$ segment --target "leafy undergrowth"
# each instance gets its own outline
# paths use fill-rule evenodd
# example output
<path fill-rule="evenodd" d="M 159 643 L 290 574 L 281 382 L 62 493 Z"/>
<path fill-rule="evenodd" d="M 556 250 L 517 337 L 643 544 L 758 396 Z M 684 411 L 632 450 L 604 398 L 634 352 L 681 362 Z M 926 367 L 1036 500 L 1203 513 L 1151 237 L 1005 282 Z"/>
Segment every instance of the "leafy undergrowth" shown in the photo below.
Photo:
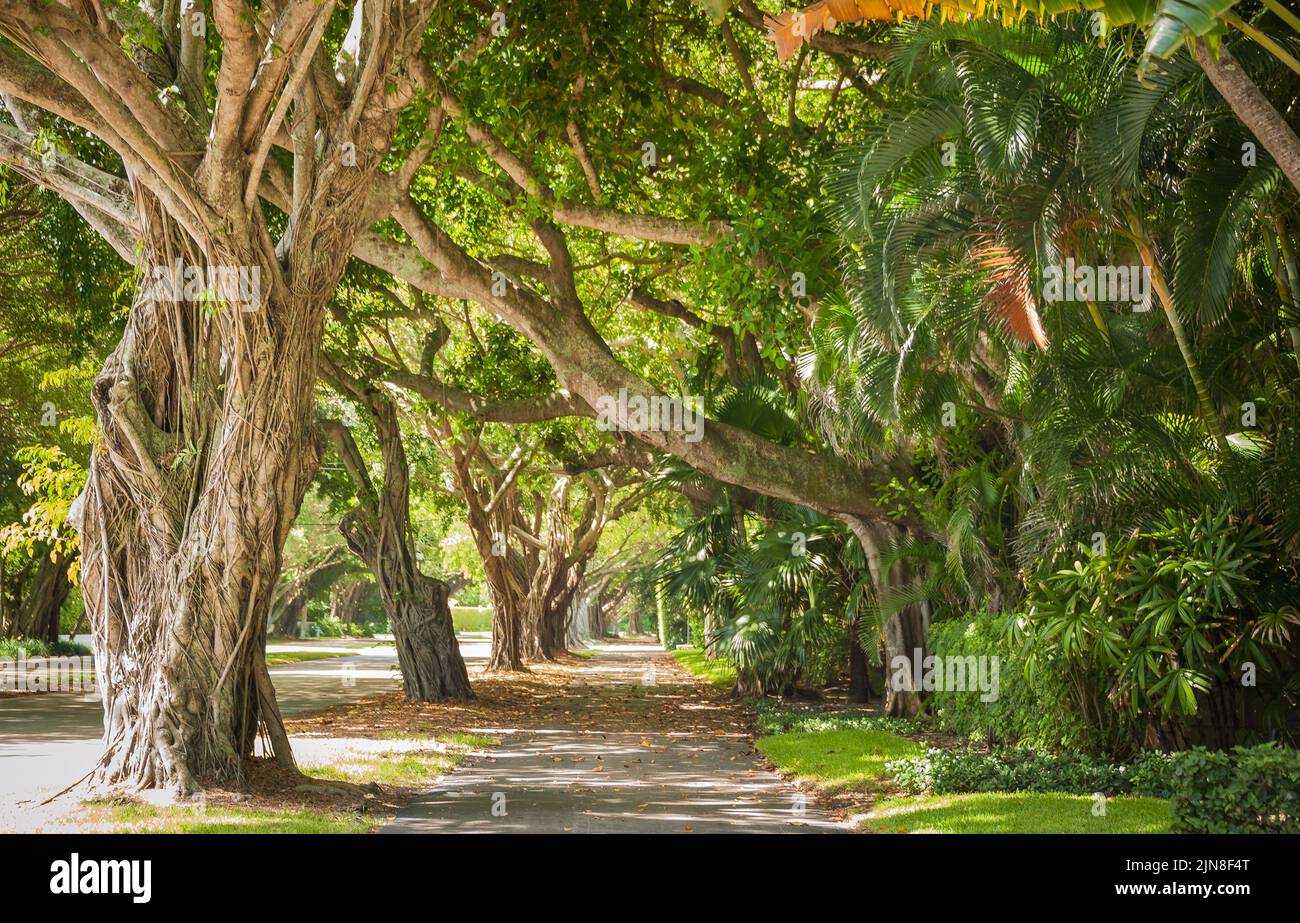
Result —
<path fill-rule="evenodd" d="M 52 656 L 70 657 L 77 656 L 91 656 L 91 648 L 79 643 L 61 640 L 51 643 L 39 639 L 0 637 L 0 658 L 19 659 L 23 657 L 32 658 Z"/>
<path fill-rule="evenodd" d="M 266 663 L 271 666 L 306 661 L 312 661 L 346 657 L 357 656 L 356 652 L 318 651 L 268 651 L 266 655 Z"/>
<path fill-rule="evenodd" d="M 863 829 L 884 833 L 960 833 L 1145 834 L 1170 832 L 1172 818 L 1169 803 L 1161 799 L 1125 796 L 1108 798 L 1102 806 L 1091 797 L 1058 793 L 971 793 L 894 799 L 878 803 L 862 823 Z"/>
<path fill-rule="evenodd" d="M 703 650 L 696 648 L 672 649 L 671 654 L 678 663 L 689 672 L 706 680 L 717 688 L 726 689 L 734 687 L 736 680 L 735 666 L 727 658 L 707 659 Z"/>
<path fill-rule="evenodd" d="M 862 830 L 879 832 L 994 833 L 1169 833 L 1172 820 L 1168 802 L 1156 798 L 1112 797 L 1101 803 L 1088 796 L 1056 793 L 974 793 L 904 797 L 885 770 L 886 761 L 924 754 L 925 745 L 876 726 L 837 727 L 841 723 L 824 715 L 792 725 L 810 729 L 761 737 L 755 744 L 783 774 L 811 784 L 825 797 L 832 812 L 858 814 Z M 888 720 L 867 717 L 851 721 L 873 726 Z"/>

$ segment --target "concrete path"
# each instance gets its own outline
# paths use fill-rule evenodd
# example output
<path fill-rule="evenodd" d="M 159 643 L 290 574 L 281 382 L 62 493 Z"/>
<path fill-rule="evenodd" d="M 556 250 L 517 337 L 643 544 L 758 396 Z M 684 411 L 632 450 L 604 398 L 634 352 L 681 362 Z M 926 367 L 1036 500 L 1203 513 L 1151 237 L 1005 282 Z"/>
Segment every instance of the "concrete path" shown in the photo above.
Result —
<path fill-rule="evenodd" d="M 763 766 L 738 712 L 708 694 L 656 645 L 603 644 L 555 702 L 549 727 L 512 732 L 481 728 L 503 738 L 502 746 L 472 757 L 440 781 L 436 789 L 402 810 L 395 821 L 380 830 L 386 833 L 748 833 L 844 832 L 795 790 Z"/>
<path fill-rule="evenodd" d="M 103 722 L 102 705 L 98 694 L 41 693 L 16 696 L 0 696 L 0 831 L 15 827 L 12 812 L 22 810 L 22 804 L 41 800 L 73 783 L 93 767 L 100 753 Z M 396 649 L 390 645 L 377 646 L 369 640 L 338 640 L 271 644 L 268 651 L 336 651 L 353 655 L 270 667 L 281 711 L 291 718 L 400 687 L 400 678 L 396 671 Z M 490 652 L 490 637 L 484 633 L 461 637 L 461 649 L 471 673 L 481 670 Z"/>

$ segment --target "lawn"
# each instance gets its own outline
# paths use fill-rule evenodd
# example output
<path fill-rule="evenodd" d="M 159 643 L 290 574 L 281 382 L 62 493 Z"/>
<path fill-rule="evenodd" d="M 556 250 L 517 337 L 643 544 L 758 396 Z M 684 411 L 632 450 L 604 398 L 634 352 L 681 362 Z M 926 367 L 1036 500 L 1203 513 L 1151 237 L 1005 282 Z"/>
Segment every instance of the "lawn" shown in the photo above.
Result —
<path fill-rule="evenodd" d="M 266 664 L 272 666 L 299 662 L 320 660 L 344 657 L 356 656 L 358 654 L 351 652 L 323 651 L 268 651 L 266 655 Z"/>
<path fill-rule="evenodd" d="M 887 833 L 972 833 L 1134 834 L 1169 833 L 1172 819 L 1169 803 L 1161 799 L 1127 796 L 1108 798 L 1104 805 L 1105 815 L 1094 814 L 1097 806 L 1092 797 L 1059 793 L 1000 793 L 955 794 L 893 799 L 877 804 L 862 825 L 865 830 Z"/>
<path fill-rule="evenodd" d="M 760 738 L 756 745 L 783 773 L 814 782 L 821 790 L 832 793 L 850 790 L 873 791 L 888 783 L 883 767 L 886 761 L 903 757 L 923 755 L 925 748 L 921 745 L 886 731 L 865 729 L 844 729 L 826 731 L 783 734 Z"/>
<path fill-rule="evenodd" d="M 184 806 L 159 807 L 142 804 L 117 804 L 89 803 L 90 821 L 109 824 L 117 832 L 137 833 L 276 834 L 346 834 L 367 833 L 375 820 L 352 812 L 326 812 L 301 808 L 253 810 L 226 806 L 211 808 Z"/>
<path fill-rule="evenodd" d="M 454 627 L 457 632 L 484 632 L 491 631 L 493 612 L 492 607 L 478 607 L 456 606 L 451 607 L 451 611 Z"/>
<path fill-rule="evenodd" d="M 723 658 L 708 660 L 705 656 L 704 651 L 698 648 L 684 648 L 671 651 L 672 656 L 688 671 L 705 679 L 718 688 L 729 689 L 734 686 L 736 678 L 734 665 L 729 659 Z"/>
<path fill-rule="evenodd" d="M 1172 817 L 1167 800 L 1125 796 L 1106 799 L 1102 816 L 1093 797 L 1058 793 L 1024 793 L 972 793 L 890 798 L 873 804 L 860 825 L 871 832 L 995 833 L 1169 833 Z M 827 795 L 858 792 L 868 796 L 887 793 L 895 787 L 883 768 L 888 760 L 923 754 L 923 745 L 885 730 L 852 728 L 778 734 L 760 738 L 755 744 L 783 774 L 811 782 Z"/>

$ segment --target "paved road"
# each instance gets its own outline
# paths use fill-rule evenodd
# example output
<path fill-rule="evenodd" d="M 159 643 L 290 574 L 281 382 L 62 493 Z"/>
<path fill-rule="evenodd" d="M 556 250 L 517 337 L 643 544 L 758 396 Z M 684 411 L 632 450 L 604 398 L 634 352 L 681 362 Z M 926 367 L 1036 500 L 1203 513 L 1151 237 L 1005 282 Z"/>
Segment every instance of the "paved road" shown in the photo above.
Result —
<path fill-rule="evenodd" d="M 387 833 L 495 832 L 524 833 L 795 833 L 844 831 L 762 764 L 738 715 L 704 693 L 654 645 L 602 645 L 551 710 L 551 727 L 517 732 L 488 753 L 472 757 L 443 779 L 435 790 L 402 810 L 396 820 L 379 831 Z"/>
<path fill-rule="evenodd" d="M 0 696 L 0 830 L 6 829 L 5 814 L 23 801 L 44 799 L 82 777 L 94 764 L 100 752 L 103 719 L 101 702 L 96 694 L 44 693 L 18 696 Z M 271 651 L 346 651 L 351 656 L 270 667 L 282 713 L 288 718 L 399 687 L 394 646 L 375 646 L 373 642 L 337 640 L 270 645 Z M 486 633 L 462 636 L 461 649 L 471 673 L 481 669 L 489 654 L 490 641 Z"/>

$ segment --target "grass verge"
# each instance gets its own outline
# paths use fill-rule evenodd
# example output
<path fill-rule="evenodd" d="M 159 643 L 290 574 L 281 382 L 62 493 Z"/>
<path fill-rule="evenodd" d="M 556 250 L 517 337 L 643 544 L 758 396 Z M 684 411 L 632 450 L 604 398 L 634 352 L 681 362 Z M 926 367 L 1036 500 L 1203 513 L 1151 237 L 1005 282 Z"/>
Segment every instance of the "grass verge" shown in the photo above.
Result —
<path fill-rule="evenodd" d="M 883 768 L 886 761 L 903 757 L 922 755 L 925 751 L 921 745 L 886 731 L 867 729 L 841 729 L 825 731 L 789 733 L 760 738 L 755 745 L 784 773 L 815 784 L 819 790 L 829 793 L 848 791 L 881 791 L 889 783 Z"/>
<path fill-rule="evenodd" d="M 1107 798 L 1103 804 L 1092 797 L 1059 793 L 977 793 L 897 797 L 897 790 L 883 767 L 888 760 L 923 754 L 925 745 L 880 728 L 838 728 L 775 734 L 757 739 L 756 745 L 783 774 L 811 783 L 825 796 L 847 796 L 853 813 L 867 805 L 860 825 L 862 830 L 885 833 L 1169 833 L 1172 819 L 1167 800 L 1127 796 Z"/>
<path fill-rule="evenodd" d="M 358 654 L 333 651 L 268 651 L 266 655 L 266 663 L 270 666 L 300 662 L 321 660 L 354 656 Z"/>
<path fill-rule="evenodd" d="M 723 689 L 729 689 L 735 686 L 736 676 L 734 664 L 726 658 L 708 660 L 703 650 L 696 648 L 675 649 L 670 652 L 674 659 L 690 673 L 703 678 L 716 687 Z"/>
<path fill-rule="evenodd" d="M 116 832 L 134 833 L 241 834 L 348 834 L 367 833 L 374 819 L 352 812 L 324 811 L 303 807 L 289 807 L 274 809 L 255 809 L 234 807 L 178 806 L 157 807 L 152 805 L 131 803 L 87 803 L 91 823 L 108 826 Z"/>
<path fill-rule="evenodd" d="M 1104 814 L 1098 813 L 1102 808 L 1092 797 L 1059 793 L 1001 793 L 974 793 L 893 799 L 877 804 L 862 825 L 864 829 L 884 833 L 906 832 L 910 833 L 1109 834 L 1146 834 L 1170 832 L 1172 818 L 1169 803 L 1162 799 L 1122 796 L 1105 799 Z"/>

